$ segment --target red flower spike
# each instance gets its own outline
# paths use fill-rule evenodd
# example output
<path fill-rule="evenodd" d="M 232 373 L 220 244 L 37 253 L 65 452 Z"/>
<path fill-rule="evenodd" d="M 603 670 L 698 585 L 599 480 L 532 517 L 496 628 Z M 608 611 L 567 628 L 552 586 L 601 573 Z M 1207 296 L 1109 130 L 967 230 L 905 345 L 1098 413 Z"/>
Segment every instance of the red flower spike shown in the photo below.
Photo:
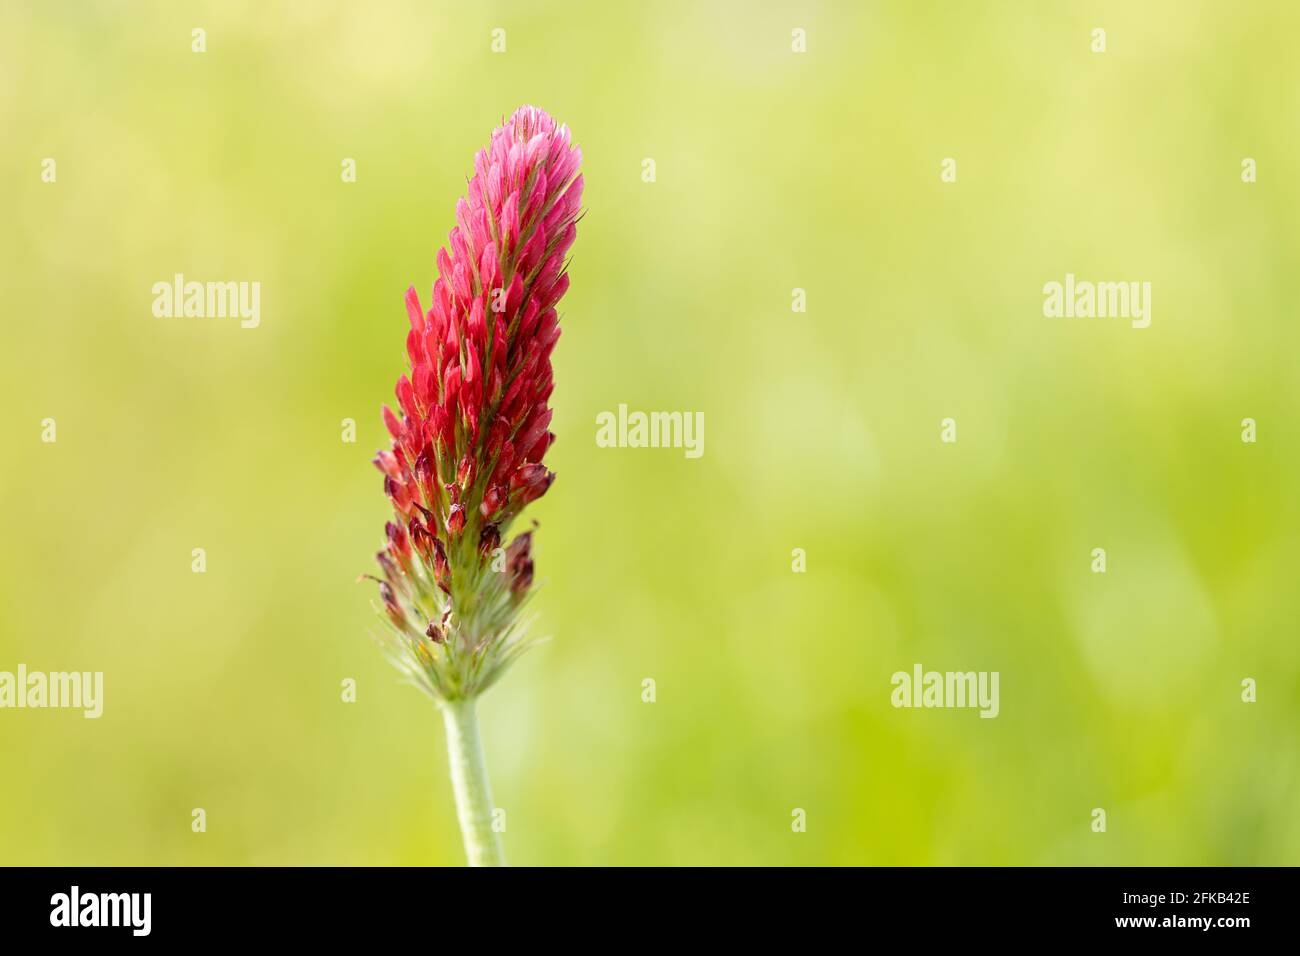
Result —
<path fill-rule="evenodd" d="M 426 308 L 414 286 L 405 290 L 407 371 L 396 380 L 396 405 L 381 411 L 392 445 L 374 457 L 397 520 L 388 524 L 388 545 L 379 560 L 390 596 L 402 612 L 402 634 L 420 635 L 408 622 L 442 616 L 416 647 L 401 645 L 414 672 L 427 675 L 426 691 L 446 699 L 475 696 L 515 655 L 505 653 L 517 640 L 513 620 L 519 597 L 532 587 L 531 533 L 517 536 L 510 545 L 508 574 L 485 573 L 507 527 L 526 505 L 546 494 L 555 476 L 541 463 L 554 441 L 549 400 L 553 390 L 552 353 L 560 333 L 557 303 L 568 288 L 567 257 L 574 242 L 582 198 L 581 153 L 571 142 L 569 131 L 539 109 L 523 106 L 493 132 L 490 144 L 476 155 L 466 193 L 456 204 L 447 243 L 435 253 L 436 274 Z"/>

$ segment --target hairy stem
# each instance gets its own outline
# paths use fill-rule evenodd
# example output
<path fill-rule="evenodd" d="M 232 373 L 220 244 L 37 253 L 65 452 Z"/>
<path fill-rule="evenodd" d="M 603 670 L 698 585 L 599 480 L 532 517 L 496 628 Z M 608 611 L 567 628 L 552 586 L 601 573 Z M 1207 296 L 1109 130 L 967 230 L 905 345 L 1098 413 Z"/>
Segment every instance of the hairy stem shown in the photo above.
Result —
<path fill-rule="evenodd" d="M 469 866 L 505 866 L 505 860 L 499 835 L 492 828 L 493 804 L 480 738 L 474 698 L 446 702 L 442 704 L 446 732 L 450 772 Z"/>

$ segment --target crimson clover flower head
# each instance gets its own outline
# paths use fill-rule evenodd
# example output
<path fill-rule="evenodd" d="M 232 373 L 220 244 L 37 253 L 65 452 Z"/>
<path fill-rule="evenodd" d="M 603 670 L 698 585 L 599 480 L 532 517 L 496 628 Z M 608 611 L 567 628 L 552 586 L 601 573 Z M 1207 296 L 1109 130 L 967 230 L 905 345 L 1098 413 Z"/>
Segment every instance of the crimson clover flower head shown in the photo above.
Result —
<path fill-rule="evenodd" d="M 530 531 L 502 545 L 521 510 L 548 491 L 555 477 L 542 462 L 555 437 L 551 430 L 552 352 L 560 333 L 556 305 L 568 287 L 567 254 L 575 239 L 582 194 L 581 150 L 572 145 L 568 129 L 534 106 L 522 106 L 493 133 L 489 147 L 478 152 L 466 196 L 458 201 L 448 246 L 437 251 L 437 276 L 427 310 L 413 286 L 405 295 L 410 327 L 405 343 L 411 369 L 396 382 L 397 410 L 384 406 L 382 416 L 393 443 L 374 458 L 394 511 L 378 561 L 382 575 L 380 590 L 391 657 L 414 682 L 438 699 L 470 698 L 488 687 L 527 644 L 517 615 L 533 584 Z"/>

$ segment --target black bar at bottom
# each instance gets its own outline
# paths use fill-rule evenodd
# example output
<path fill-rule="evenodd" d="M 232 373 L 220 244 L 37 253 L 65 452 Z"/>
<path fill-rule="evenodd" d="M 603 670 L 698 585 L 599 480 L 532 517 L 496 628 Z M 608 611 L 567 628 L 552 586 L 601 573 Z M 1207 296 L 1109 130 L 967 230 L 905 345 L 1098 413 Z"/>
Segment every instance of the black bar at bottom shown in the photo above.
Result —
<path fill-rule="evenodd" d="M 545 945 L 594 938 L 615 943 L 621 931 L 667 942 L 666 932 L 683 931 L 695 942 L 710 938 L 771 940 L 772 934 L 852 932 L 857 939 L 887 939 L 890 932 L 918 934 L 927 941 L 1113 937 L 1186 941 L 1195 936 L 1228 945 L 1246 935 L 1287 933 L 1294 908 L 1297 870 L 1244 868 L 1018 869 L 520 869 L 491 871 L 454 869 L 18 868 L 0 870 L 0 921 L 6 940 L 73 937 L 81 944 L 139 939 L 213 943 L 285 939 L 301 946 L 373 943 L 395 933 L 434 940 L 476 929 L 487 941 L 519 935 Z"/>

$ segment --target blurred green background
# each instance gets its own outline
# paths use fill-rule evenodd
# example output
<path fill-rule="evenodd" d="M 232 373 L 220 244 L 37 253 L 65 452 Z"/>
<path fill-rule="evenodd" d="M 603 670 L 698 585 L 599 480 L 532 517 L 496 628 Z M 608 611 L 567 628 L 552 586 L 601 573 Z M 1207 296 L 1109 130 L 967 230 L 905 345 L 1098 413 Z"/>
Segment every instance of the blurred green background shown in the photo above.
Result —
<path fill-rule="evenodd" d="M 427 291 L 474 153 L 516 105 L 534 102 L 569 124 L 585 155 L 586 199 L 556 358 L 554 489 L 536 505 L 539 631 L 553 635 L 480 704 L 496 803 L 507 810 L 506 855 L 515 864 L 1300 864 L 1300 718 L 1297 307 L 1300 8 L 1289 2 L 451 4 L 246 2 L 6 3 L 0 11 L 0 270 L 5 336 L 0 384 L 0 670 L 104 670 L 105 713 L 0 710 L 0 864 L 460 864 L 440 718 L 369 642 L 372 588 L 354 583 L 380 544 L 387 506 L 369 457 L 386 439 L 378 414 L 404 364 L 404 289 Z M 999 670 L 1002 714 L 891 708 L 889 675 L 919 662 L 931 670 Z M 1152 282 L 1153 324 L 1043 318 L 1041 288 L 1065 276 Z M 262 282 L 261 326 L 151 315 L 153 282 L 186 278 Z M 595 447 L 595 415 L 618 407 L 705 412 L 705 453 Z M 1092 548 L 1107 548 L 1109 572 L 1090 573 Z M 1257 419 L 1259 443 L 1240 442 L 1242 418 Z M 1257 159 L 1258 183 L 1240 181 L 1241 158 Z M 958 182 L 939 182 L 944 157 L 958 160 Z M 958 421 L 957 443 L 938 441 L 944 417 Z M 1244 677 L 1258 680 L 1258 703 L 1240 701 Z M 1092 808 L 1107 809 L 1108 832 L 1090 831 Z M 358 442 L 340 441 L 342 419 L 357 419 Z M 207 30 L 207 53 L 191 52 L 192 28 Z M 791 312 L 792 288 L 807 290 L 807 313 Z M 1093 28 L 1106 29 L 1107 53 L 1090 52 Z M 791 549 L 806 549 L 807 573 L 792 573 Z M 190 832 L 194 807 L 206 809 L 207 833 Z M 791 52 L 792 29 L 807 30 L 807 53 Z M 44 418 L 57 420 L 57 443 L 41 443 Z M 358 681 L 357 702 L 340 701 L 343 679 Z"/>

